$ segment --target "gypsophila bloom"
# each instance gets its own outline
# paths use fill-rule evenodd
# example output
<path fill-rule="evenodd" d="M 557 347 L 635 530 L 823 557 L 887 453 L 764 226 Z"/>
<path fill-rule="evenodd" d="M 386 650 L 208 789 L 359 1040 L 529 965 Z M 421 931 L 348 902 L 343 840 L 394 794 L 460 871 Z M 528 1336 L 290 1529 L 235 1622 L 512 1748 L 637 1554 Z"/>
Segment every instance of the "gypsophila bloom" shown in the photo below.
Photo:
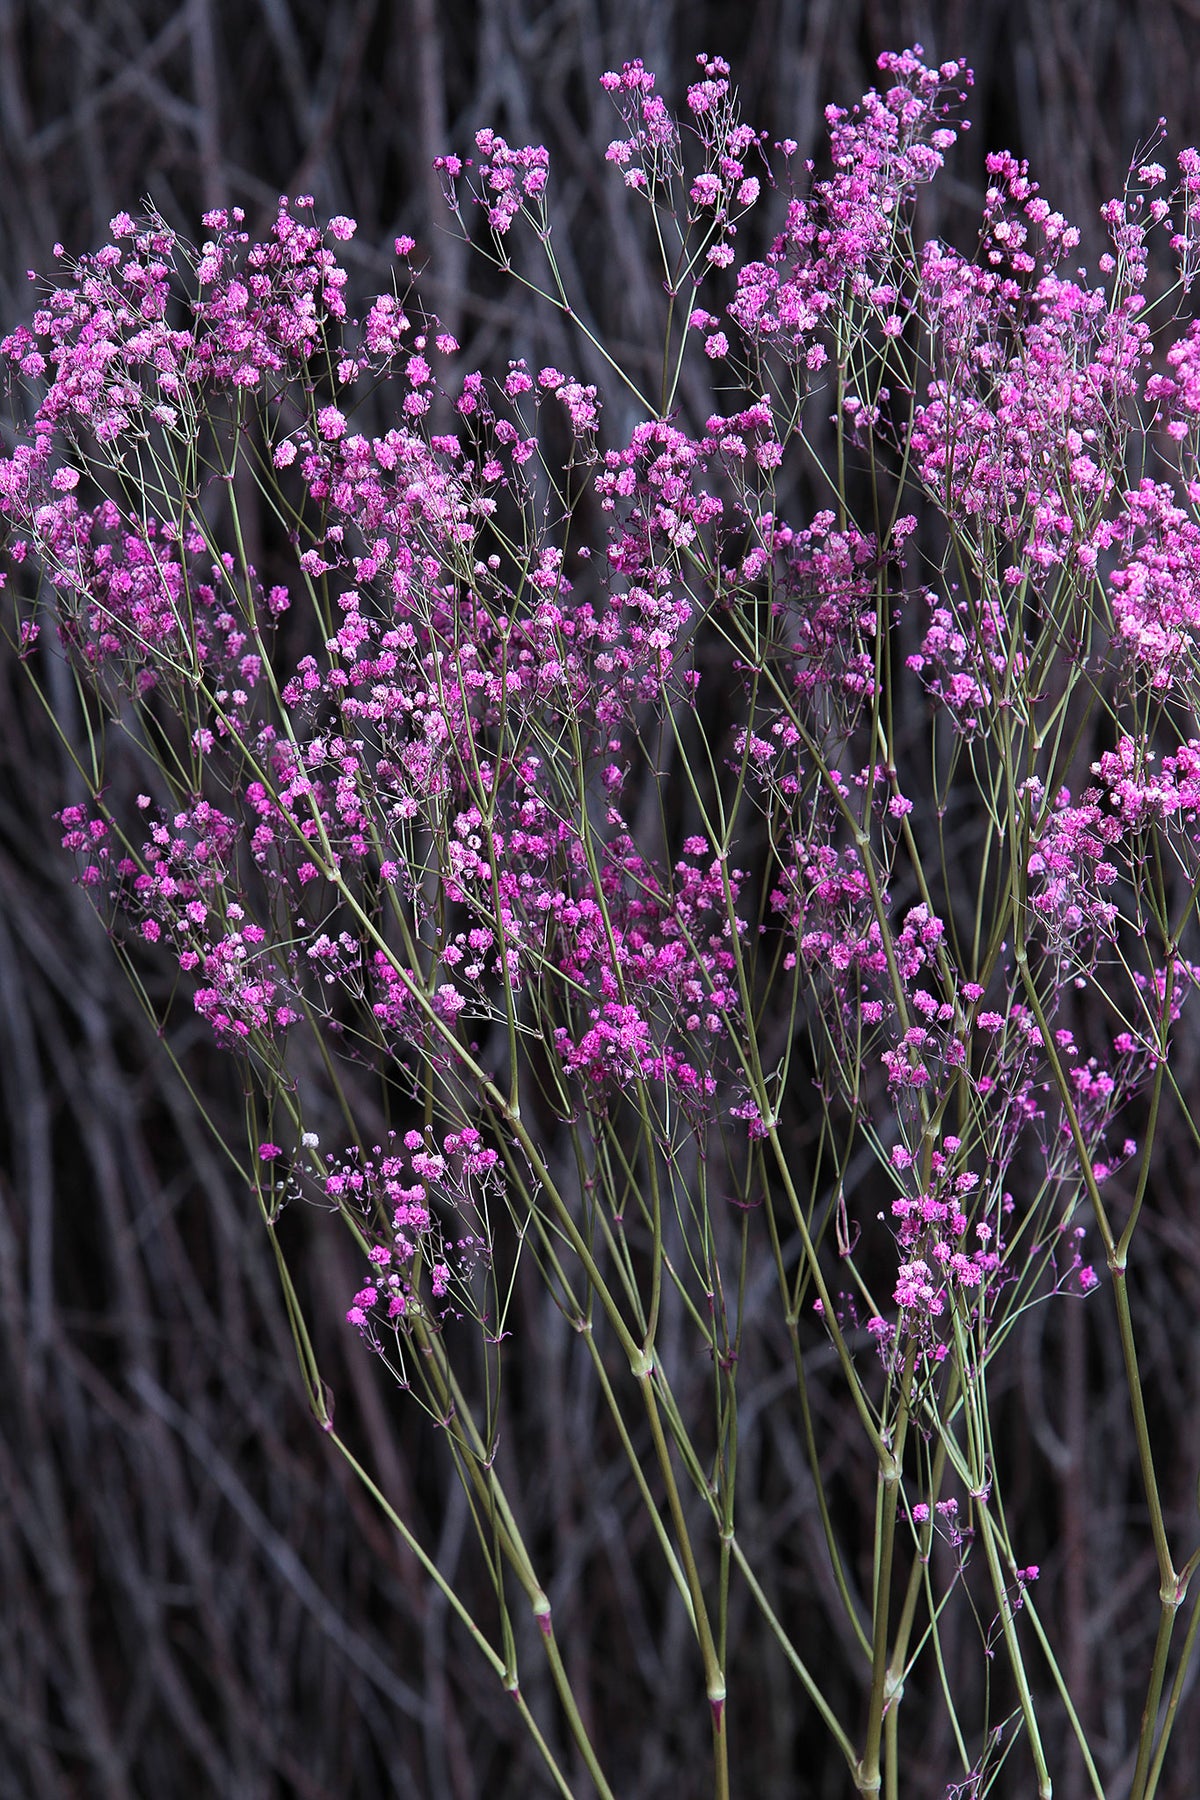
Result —
<path fill-rule="evenodd" d="M 549 152 L 488 128 L 436 164 L 455 231 L 557 308 L 561 334 L 478 368 L 424 302 L 413 239 L 396 238 L 392 291 L 360 297 L 339 257 L 356 224 L 285 198 L 257 242 L 236 209 L 211 209 L 193 245 L 156 216 L 116 215 L 109 244 L 61 269 L 1 351 L 27 407 L 0 456 L 9 639 L 34 672 L 61 657 L 90 734 L 58 824 L 79 881 L 147 999 L 236 1057 L 251 1123 L 242 1175 L 260 1210 L 303 1203 L 336 1216 L 361 1258 L 338 1309 L 452 1447 L 498 1588 L 530 1595 L 553 1665 L 575 1755 L 600 1768 L 542 1601 L 543 1531 L 527 1552 L 508 1493 L 508 1338 L 563 1328 L 591 1359 L 635 1474 L 673 1573 L 683 1567 L 720 1759 L 726 1690 L 708 1576 L 720 1562 L 758 1605 L 755 1533 L 736 1540 L 734 1423 L 761 1350 L 817 1392 L 828 1368 L 887 1502 L 821 1588 L 876 1663 L 850 1768 L 863 1793 L 901 1786 L 886 1709 L 918 1696 L 952 1687 L 937 1659 L 957 1607 L 1024 1696 L 1029 1552 L 1019 1542 L 993 1363 L 1041 1354 L 1028 1319 L 1105 1287 L 1128 1346 L 1140 1289 L 1122 1276 L 1142 1210 L 1160 1204 L 1154 1135 L 1179 1098 L 1182 1036 L 1200 973 L 1200 326 L 1170 311 L 1199 266 L 1200 158 L 1145 145 L 1102 219 L 1109 253 L 1091 274 L 1076 266 L 1081 236 L 1019 157 L 993 151 L 970 244 L 920 241 L 918 197 L 954 151 L 971 75 L 914 49 L 882 56 L 875 90 L 828 113 L 824 174 L 745 121 L 724 59 L 701 55 L 678 108 L 640 59 L 602 77 L 618 120 L 605 162 L 660 265 L 662 340 L 620 365 L 597 323 L 571 348 L 581 310 L 553 238 Z M 251 481 L 264 496 L 268 560 L 254 568 L 239 507 Z M 134 781 L 105 752 L 115 722 L 144 761 Z M 993 1771 L 955 1716 L 956 1770 Z M 542 1277 L 554 1306 L 531 1315 L 527 1283 Z M 775 235 L 745 248 L 763 204 Z"/>

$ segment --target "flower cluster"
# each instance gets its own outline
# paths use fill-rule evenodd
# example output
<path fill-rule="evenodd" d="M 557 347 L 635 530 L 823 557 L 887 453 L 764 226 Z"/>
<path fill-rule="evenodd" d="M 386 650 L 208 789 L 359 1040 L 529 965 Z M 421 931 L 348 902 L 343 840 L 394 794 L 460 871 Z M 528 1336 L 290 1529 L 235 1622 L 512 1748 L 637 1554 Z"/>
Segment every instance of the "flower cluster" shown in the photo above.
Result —
<path fill-rule="evenodd" d="M 71 266 L 72 282 L 49 292 L 30 323 L 7 337 L 0 349 L 28 378 L 50 378 L 39 413 L 42 426 L 90 434 L 107 446 L 154 428 L 186 428 L 216 396 L 260 391 L 275 381 L 303 373 L 330 321 L 344 320 L 346 274 L 326 240 L 345 241 L 354 231 L 353 221 L 338 218 L 322 228 L 295 215 L 312 210 L 311 196 L 282 200 L 268 240 L 250 245 L 240 209 L 211 211 L 203 221 L 213 235 L 194 251 L 155 215 L 137 223 L 125 212 L 112 220 L 113 244 Z M 191 318 L 187 329 L 171 322 L 181 274 L 187 271 Z M 339 379 L 353 379 L 359 368 L 342 362 Z M 53 446 L 45 429 L 38 442 L 48 457 Z"/>
<path fill-rule="evenodd" d="M 260 244 L 237 213 L 209 213 L 198 249 L 154 218 L 113 220 L 113 243 L 78 264 L 2 347 L 15 376 L 45 389 L 0 466 L 0 503 L 17 565 L 39 570 L 55 597 L 52 616 L 14 588 L 20 653 L 69 657 L 84 689 L 151 747 L 153 770 L 129 820 L 115 790 L 62 810 L 63 842 L 128 955 L 157 945 L 217 1040 L 297 1109 L 296 1040 L 311 1032 L 324 1066 L 376 1081 L 397 1133 L 303 1166 L 304 1183 L 351 1220 L 369 1264 L 346 1317 L 376 1351 L 429 1350 L 446 1319 L 470 1314 L 499 1347 L 486 1296 L 496 1202 L 529 1231 L 565 1309 L 581 1262 L 579 1314 L 629 1347 L 674 1306 L 730 1382 L 738 1356 L 713 1322 L 747 1270 L 721 1270 L 716 1194 L 744 1208 L 743 1255 L 764 1208 L 784 1285 L 812 1283 L 844 1371 L 859 1326 L 883 1358 L 887 1399 L 863 1398 L 879 1443 L 946 1431 L 937 1394 L 954 1391 L 956 1461 L 983 1445 L 979 1374 L 1024 1305 L 1097 1286 L 1079 1220 L 1085 1204 L 1116 1268 L 1108 1184 L 1136 1156 L 1148 1089 L 1158 1107 L 1180 1007 L 1197 981 L 1195 896 L 1200 880 L 1200 543 L 1200 331 L 1159 328 L 1143 294 L 1156 233 L 1193 278 L 1200 159 L 1185 153 L 1177 192 L 1147 159 L 1104 214 L 1113 247 L 1095 282 L 1069 265 L 1080 238 L 1012 155 L 993 155 L 976 252 L 914 241 L 913 199 L 951 150 L 968 72 L 909 52 L 881 59 L 882 89 L 828 115 L 833 173 L 799 192 L 791 156 L 742 121 L 724 62 L 707 56 L 676 118 L 641 61 L 603 78 L 624 125 L 607 158 L 673 232 L 662 392 L 621 435 L 595 381 L 515 357 L 495 378 L 471 368 L 411 287 L 355 303 L 336 251 L 355 226 L 285 202 Z M 481 130 L 475 163 L 438 159 L 456 217 L 464 172 L 504 264 L 523 225 L 548 257 L 547 154 Z M 854 1274 L 835 1308 L 828 1245 L 798 1196 L 809 1107 L 822 1112 L 813 1194 L 833 1163 L 829 1237 Z M 236 507 L 242 473 L 279 502 L 271 587 L 247 563 Z M 783 186 L 782 225 L 765 257 L 739 257 L 739 224 Z M 925 1485 L 900 1514 L 964 1547 L 971 1529 Z M 799 476 L 823 441 L 834 446 L 814 505 Z M 359 410 L 367 372 L 387 384 L 389 416 Z M 983 1450 L 969 1491 L 984 1507 L 993 1480 Z M 1033 1573 L 1009 1558 L 1010 1609 Z M 670 1188 L 680 1251 L 664 1249 Z"/>
<path fill-rule="evenodd" d="M 389 1133 L 387 1144 L 331 1160 L 322 1186 L 331 1204 L 360 1217 L 368 1240 L 369 1279 L 355 1294 L 346 1318 L 374 1348 L 382 1350 L 386 1333 L 397 1338 L 410 1332 L 416 1320 L 443 1320 L 449 1315 L 479 1308 L 477 1275 L 490 1264 L 491 1249 L 488 1207 L 503 1196 L 503 1174 L 498 1153 L 484 1146 L 477 1130 L 466 1127 L 443 1138 L 440 1149 L 431 1148 L 421 1132 Z"/>
<path fill-rule="evenodd" d="M 747 263 L 737 274 L 737 296 L 729 311 L 733 320 L 753 343 L 769 344 L 811 374 L 829 360 L 821 329 L 835 318 L 848 292 L 867 301 L 891 332 L 903 325 L 899 294 L 889 266 L 895 245 L 896 220 L 917 187 L 933 179 L 958 134 L 950 118 L 969 77 L 964 64 L 952 61 L 935 70 L 923 64 L 915 51 L 881 57 L 879 66 L 894 82 L 883 95 L 873 90 L 850 113 L 835 107 L 826 109 L 835 175 L 815 184 L 811 197 L 792 199 L 783 229 L 765 260 Z"/>
<path fill-rule="evenodd" d="M 683 172 L 678 124 L 663 99 L 655 93 L 656 78 L 639 59 L 623 64 L 620 74 L 607 72 L 600 83 L 613 98 L 630 135 L 608 145 L 606 159 L 621 168 L 626 187 L 647 191 Z M 717 78 L 709 83 L 712 106 L 727 98 L 728 86 Z M 698 204 L 714 203 L 715 195 L 708 197 L 704 186 Z M 718 65 L 713 65 L 714 77 L 718 74 Z"/>
<path fill-rule="evenodd" d="M 1200 658 L 1196 637 L 1200 621 L 1200 528 L 1179 502 L 1171 485 L 1146 479 L 1127 495 L 1119 562 L 1109 581 L 1117 644 L 1138 674 L 1157 692 L 1181 683 L 1187 692 L 1194 693 Z"/>

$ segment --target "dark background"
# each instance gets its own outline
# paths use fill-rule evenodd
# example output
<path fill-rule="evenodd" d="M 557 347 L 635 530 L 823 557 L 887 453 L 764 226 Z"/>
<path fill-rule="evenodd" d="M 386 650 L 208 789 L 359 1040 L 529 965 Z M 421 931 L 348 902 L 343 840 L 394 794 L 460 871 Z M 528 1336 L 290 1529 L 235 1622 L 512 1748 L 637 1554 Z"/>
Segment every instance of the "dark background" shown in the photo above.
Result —
<path fill-rule="evenodd" d="M 256 1218 L 153 1039 L 60 850 L 51 813 L 76 794 L 69 761 L 20 669 L 0 665 L 0 1800 L 214 1795 L 242 1800 L 497 1797 L 549 1792 L 508 1703 L 310 1420 L 272 1267 Z M 579 368 L 579 352 L 483 276 L 445 229 L 432 158 L 485 124 L 552 149 L 556 249 L 596 326 L 632 347 L 653 304 L 602 148 L 617 131 L 598 73 L 640 55 L 678 102 L 699 50 L 730 58 L 749 119 L 819 155 L 826 102 L 850 103 L 871 81 L 877 52 L 920 41 L 934 59 L 965 55 L 976 69 L 972 132 L 927 206 L 924 224 L 970 248 L 986 147 L 1028 155 L 1052 204 L 1079 223 L 1094 257 L 1099 202 L 1119 190 L 1130 156 L 1165 114 L 1175 149 L 1200 135 L 1200 4 L 1193 0 L 878 5 L 871 0 L 782 0 L 720 5 L 684 0 L 186 0 L 0 0 L 0 328 L 17 323 L 32 304 L 26 272 L 103 242 L 111 215 L 148 195 L 171 223 L 194 234 L 201 208 L 237 202 L 261 228 L 284 192 L 360 221 L 348 258 L 366 288 L 388 285 L 392 236 L 410 231 L 428 268 L 422 292 L 464 342 L 464 366 L 492 367 L 513 353 Z M 1071 1306 L 1031 1333 L 1006 1396 L 1028 1454 L 1023 1503 L 1044 1534 L 1042 1610 L 1055 1620 L 1073 1693 L 1097 1742 L 1111 1796 L 1124 1792 L 1157 1607 L 1112 1336 Z M 701 1709 L 680 1698 L 678 1619 L 639 1614 L 608 1548 L 638 1531 L 636 1495 L 615 1477 L 569 1370 L 541 1362 L 524 1412 L 517 1388 L 511 1428 L 533 1474 L 522 1503 L 549 1566 L 563 1570 L 555 1610 L 571 1636 L 574 1673 L 602 1742 L 623 1744 L 626 1800 L 703 1793 L 708 1763 Z M 469 1589 L 468 1520 L 453 1481 L 341 1320 L 355 1270 L 323 1219 L 296 1215 L 288 1227 L 340 1423 L 386 1490 Z M 1153 1422 L 1170 1467 L 1196 1470 L 1200 1206 L 1188 1157 L 1168 1172 L 1147 1224 L 1139 1296 Z M 734 1747 L 740 1794 L 836 1796 L 847 1786 L 793 1688 L 763 1668 L 760 1710 Z M 805 1572 L 811 1529 L 802 1446 L 764 1404 L 757 1419 L 763 1532 L 774 1536 L 791 1615 L 821 1643 L 825 1599 Z M 230 1069 L 196 1034 L 176 1044 L 212 1117 L 238 1137 L 242 1102 Z M 1185 1700 L 1162 1800 L 1192 1800 L 1200 1784 L 1200 1722 L 1193 1690 Z M 913 1759 L 905 1796 L 941 1795 L 952 1762 L 936 1734 Z M 828 1474 L 854 1535 L 861 1492 L 828 1413 Z M 1183 1478 L 1167 1493 L 1178 1543 L 1195 1534 L 1194 1498 Z M 1075 1800 L 1086 1790 L 1060 1744 L 1056 1793 Z M 524 1330 L 536 1357 L 541 1314 L 530 1292 Z"/>

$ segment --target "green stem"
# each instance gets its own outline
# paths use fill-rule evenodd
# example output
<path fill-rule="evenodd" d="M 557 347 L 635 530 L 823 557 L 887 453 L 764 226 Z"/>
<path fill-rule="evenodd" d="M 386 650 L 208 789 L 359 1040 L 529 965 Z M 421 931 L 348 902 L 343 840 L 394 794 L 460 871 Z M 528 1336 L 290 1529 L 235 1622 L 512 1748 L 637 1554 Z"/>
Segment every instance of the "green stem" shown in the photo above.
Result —
<path fill-rule="evenodd" d="M 902 1687 L 894 1680 L 889 1651 L 890 1596 L 894 1561 L 899 1488 L 918 1345 L 912 1341 L 906 1355 L 890 1455 L 886 1461 L 881 1461 L 877 1479 L 876 1542 L 872 1646 L 872 1676 L 864 1752 L 857 1772 L 858 1792 L 865 1796 L 879 1793 L 881 1786 L 881 1748 L 885 1713 L 897 1704 Z"/>
<path fill-rule="evenodd" d="M 1170 1599 L 1163 1593 L 1149 1681 L 1140 1724 L 1137 1758 L 1129 1800 L 1144 1800 L 1154 1746 L 1158 1715 L 1170 1646 L 1178 1605 L 1178 1598 Z"/>
<path fill-rule="evenodd" d="M 573 1800 L 571 1788 L 521 1693 L 515 1670 L 496 1652 L 450 1584 L 407 1525 L 331 1425 L 326 1425 L 326 1433 L 364 1488 L 371 1496 L 447 1602 L 474 1643 L 514 1700 L 525 1727 L 543 1759 L 559 1792 L 567 1800 Z M 605 1784 L 599 1791 L 612 1800 L 611 1791 Z"/>
<path fill-rule="evenodd" d="M 1200 1619 L 1200 1593 L 1193 1602 L 1188 1627 L 1158 1740 L 1140 1800 L 1154 1800 L 1171 1734 L 1185 1686 L 1187 1673 L 1195 1647 Z"/>
<path fill-rule="evenodd" d="M 1052 1784 L 1038 1727 L 1036 1711 L 1021 1652 L 1007 1584 L 1000 1560 L 995 1523 L 991 1517 L 987 1492 L 977 1492 L 975 1496 L 977 1517 L 989 1572 L 998 1609 L 1010 1667 L 1017 1688 L 1020 1708 L 1029 1739 L 1035 1767 L 1039 1800 L 1050 1800 Z"/>
<path fill-rule="evenodd" d="M 730 1540 L 731 1556 L 784 1656 L 817 1710 L 828 1732 L 842 1755 L 851 1774 L 856 1774 L 858 1759 L 854 1745 L 796 1650 L 790 1637 L 771 1605 L 736 1537 Z"/>
<path fill-rule="evenodd" d="M 712 1724 L 715 1800 L 729 1800 L 728 1746 L 725 1725 L 726 1683 L 717 1655 L 700 1578 L 663 1427 L 653 1382 L 654 1362 L 648 1357 L 642 1367 L 634 1370 L 641 1387 L 658 1463 L 664 1481 L 677 1544 L 691 1598 L 694 1622 L 702 1659 Z"/>
<path fill-rule="evenodd" d="M 1171 1557 L 1155 1469 L 1138 1361 L 1128 1292 L 1126 1263 L 1114 1247 L 1109 1263 L 1113 1278 L 1113 1291 L 1143 1487 L 1149 1511 L 1160 1582 L 1160 1592 L 1164 1605 L 1177 1605 L 1178 1576 Z"/>

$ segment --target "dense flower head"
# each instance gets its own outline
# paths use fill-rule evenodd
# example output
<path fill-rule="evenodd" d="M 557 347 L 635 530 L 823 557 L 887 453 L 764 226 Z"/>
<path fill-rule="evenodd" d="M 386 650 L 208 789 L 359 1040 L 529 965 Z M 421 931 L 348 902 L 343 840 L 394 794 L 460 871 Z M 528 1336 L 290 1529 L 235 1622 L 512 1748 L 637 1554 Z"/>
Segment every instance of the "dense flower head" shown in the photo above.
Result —
<path fill-rule="evenodd" d="M 54 588 L 58 650 L 150 742 L 176 739 L 129 826 L 107 792 L 62 810 L 63 842 L 116 939 L 169 956 L 216 1040 L 282 1080 L 299 1033 L 428 1108 L 422 1129 L 304 1164 L 305 1191 L 351 1214 L 369 1264 L 347 1318 L 380 1351 L 478 1308 L 492 1249 L 486 1204 L 503 1198 L 529 1113 L 579 1137 L 579 1169 L 608 1168 L 616 1121 L 640 1117 L 646 1168 L 673 1168 L 685 1144 L 749 1211 L 737 1159 L 790 1154 L 801 1054 L 831 1131 L 849 1114 L 886 1188 L 840 1174 L 839 1256 L 870 1232 L 891 1259 L 865 1328 L 896 1381 L 986 1355 L 1016 1290 L 1084 1292 L 1096 1282 L 1072 1218 L 1138 1151 L 1120 1116 L 1155 1077 L 1195 975 L 1162 905 L 1200 877 L 1200 745 L 1190 733 L 1200 671 L 1200 332 L 1193 322 L 1160 339 L 1142 293 L 1157 232 L 1194 274 L 1200 160 L 1185 152 L 1176 194 L 1148 153 L 1104 218 L 1114 250 L 1095 281 L 1072 265 L 1080 239 L 1017 157 L 994 153 L 973 254 L 915 239 L 913 199 L 951 152 L 969 73 L 911 50 L 881 59 L 879 89 L 827 114 L 831 171 L 804 191 L 740 111 L 727 64 L 705 55 L 677 117 L 640 60 L 602 78 L 623 124 L 607 160 L 677 234 L 663 391 L 620 433 L 595 366 L 515 356 L 497 372 L 469 367 L 413 286 L 353 304 L 339 252 L 355 224 L 284 200 L 260 243 L 235 209 L 210 211 L 196 248 L 155 217 L 113 219 L 113 242 L 76 264 L 2 347 L 13 373 L 43 394 L 0 465 L 0 501 L 16 550 Z M 461 183 L 479 205 L 501 267 L 524 230 L 549 253 L 548 155 L 487 130 L 437 164 L 462 230 Z M 231 526 L 248 466 L 287 519 L 280 580 L 265 588 Z M 1114 1029 L 1087 1043 L 1070 1020 L 1076 983 L 1112 983 Z M 782 220 L 765 256 L 741 254 L 740 221 L 777 196 Z M 53 638 L 21 597 L 17 643 L 32 658 Z M 367 373 L 387 384 L 386 417 L 359 409 Z M 202 442 L 219 506 L 187 479 Z M 815 503 L 798 475 L 832 443 Z M 277 650 L 271 627 L 291 608 L 296 635 Z M 131 458 L 154 475 L 131 504 Z"/>
<path fill-rule="evenodd" d="M 918 50 L 881 56 L 879 69 L 894 82 L 883 94 L 872 89 L 854 109 L 827 108 L 834 175 L 814 184 L 810 198 L 793 197 L 784 226 L 765 260 L 748 263 L 737 274 L 737 297 L 728 311 L 750 340 L 777 348 L 788 360 L 812 371 L 822 367 L 828 353 L 819 336 L 824 320 L 835 318 L 848 291 L 865 297 L 878 289 L 894 243 L 898 215 L 918 187 L 933 179 L 958 134 L 952 112 L 970 78 L 964 63 L 947 63 L 936 69 L 922 63 Z M 877 303 L 891 316 L 893 295 L 879 293 Z"/>
<path fill-rule="evenodd" d="M 1198 666 L 1197 631 L 1200 626 L 1200 528 L 1187 510 L 1181 507 L 1171 485 L 1146 479 L 1127 495 L 1120 560 L 1109 581 L 1118 647 L 1153 690 L 1165 690 L 1177 683 L 1194 684 Z"/>
<path fill-rule="evenodd" d="M 783 572 L 776 584 L 776 603 L 792 633 L 789 651 L 795 659 L 795 686 L 809 692 L 825 685 L 838 687 L 840 698 L 857 708 L 869 701 L 875 692 L 875 662 L 872 644 L 877 628 L 876 590 L 880 569 L 879 545 L 874 535 L 849 527 L 839 530 L 834 513 L 825 509 L 815 515 L 810 525 L 794 532 L 773 522 L 773 538 L 782 550 Z"/>
<path fill-rule="evenodd" d="M 369 1279 L 355 1295 L 345 1317 L 372 1347 L 381 1350 L 410 1333 L 416 1324 L 476 1310 L 479 1279 L 490 1263 L 489 1207 L 504 1195 L 499 1153 L 485 1145 L 473 1126 L 446 1135 L 437 1148 L 421 1132 L 389 1133 L 386 1142 L 365 1151 L 354 1146 L 342 1156 L 327 1159 L 321 1184 L 326 1200 L 361 1220 L 368 1238 Z"/>
<path fill-rule="evenodd" d="M 475 142 L 481 157 L 479 176 L 486 190 L 487 222 L 500 237 L 509 230 L 518 214 L 531 202 L 537 203 L 545 193 L 550 157 L 544 146 L 509 147 L 505 140 L 489 128 L 477 132 Z"/>
<path fill-rule="evenodd" d="M 291 602 L 280 585 L 265 592 L 252 566 L 239 566 L 230 551 L 216 556 L 202 531 L 191 525 L 180 531 L 174 521 L 126 515 L 108 499 L 85 511 L 70 492 L 34 511 L 28 542 L 44 568 L 51 572 L 65 601 L 60 630 L 99 678 L 133 683 L 143 694 L 159 683 L 164 669 L 205 674 L 211 682 L 212 710 L 199 728 L 222 737 L 247 719 L 262 672 L 265 647 L 277 620 Z"/>
<path fill-rule="evenodd" d="M 679 129 L 664 101 L 655 91 L 656 77 L 637 59 L 623 64 L 620 75 L 610 72 L 601 77 L 601 84 L 614 100 L 629 133 L 628 138 L 612 142 L 606 151 L 607 160 L 623 168 L 626 186 L 646 190 L 659 180 L 681 172 Z"/>
<path fill-rule="evenodd" d="M 941 598 L 924 595 L 931 614 L 919 651 L 908 658 L 908 667 L 920 677 L 928 693 L 945 708 L 961 735 L 972 736 L 983 727 L 995 705 L 996 690 L 1002 694 L 1009 681 L 1020 676 L 1028 660 L 1028 649 L 1022 637 L 1012 641 L 1013 623 L 1009 610 L 997 596 L 966 602 L 954 586 Z"/>
<path fill-rule="evenodd" d="M 302 372 L 329 322 L 345 320 L 346 272 L 325 240 L 346 241 L 354 222 L 338 218 L 324 228 L 301 216 L 312 209 L 310 197 L 281 201 L 268 240 L 250 244 L 240 209 L 210 212 L 205 221 L 214 234 L 196 250 L 154 214 L 137 224 L 125 213 L 113 220 L 114 243 L 68 266 L 71 282 L 47 293 L 29 326 L 10 334 L 0 349 L 28 378 L 53 373 L 38 415 L 43 422 L 93 434 L 99 442 L 114 445 L 123 434 L 161 427 L 173 429 L 208 398 L 259 389 L 264 383 Z M 183 299 L 190 312 L 190 328 L 172 324 L 171 301 Z"/>

